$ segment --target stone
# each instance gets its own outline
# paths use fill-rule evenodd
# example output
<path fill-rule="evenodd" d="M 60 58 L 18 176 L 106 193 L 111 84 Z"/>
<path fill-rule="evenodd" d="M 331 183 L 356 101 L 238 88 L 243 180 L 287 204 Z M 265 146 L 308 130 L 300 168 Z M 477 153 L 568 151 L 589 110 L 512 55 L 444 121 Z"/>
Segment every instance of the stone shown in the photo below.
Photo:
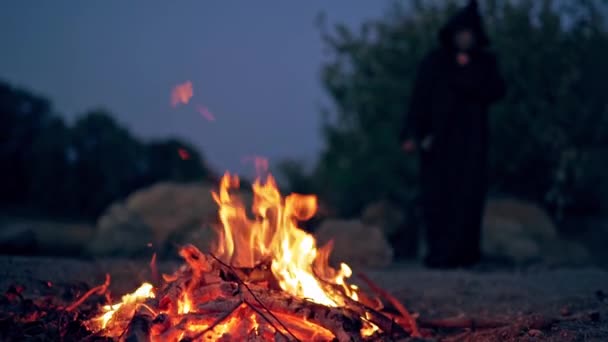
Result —
<path fill-rule="evenodd" d="M 586 262 L 590 255 L 581 244 L 560 238 L 556 227 L 549 215 L 540 207 L 530 202 L 508 198 L 502 199 L 491 199 L 487 202 L 483 220 L 482 241 L 482 250 L 484 254 L 491 257 L 509 260 L 517 264 L 524 264 L 534 262 L 541 262 L 551 264 L 558 264 L 571 263 L 578 264 Z"/>
<path fill-rule="evenodd" d="M 212 198 L 211 191 L 216 189 L 216 186 L 208 183 L 186 183 L 162 182 L 140 190 L 132 194 L 123 202 L 115 203 L 98 219 L 96 240 L 89 249 L 93 255 L 146 255 L 151 253 L 148 244 L 151 244 L 153 250 L 161 255 L 174 256 L 178 246 L 187 243 L 193 243 L 188 239 L 195 239 L 195 243 L 205 251 L 217 237 L 210 227 L 219 223 L 218 212 L 218 206 Z M 244 190 L 234 194 L 243 197 L 244 204 L 249 208 L 252 202 L 252 195 Z"/>
<path fill-rule="evenodd" d="M 153 241 L 159 244 L 165 242 L 169 236 L 177 232 L 190 230 L 201 226 L 203 222 L 217 221 L 217 205 L 211 197 L 212 186 L 205 184 L 193 183 L 189 184 L 167 183 L 157 184 L 134 193 L 127 198 L 125 206 L 131 212 L 137 214 L 144 224 L 151 228 L 153 236 Z"/>
<path fill-rule="evenodd" d="M 141 256 L 152 253 L 150 248 L 154 246 L 152 229 L 145 224 L 137 214 L 131 211 L 121 203 L 115 203 L 98 219 L 97 226 L 97 230 L 94 237 L 88 246 L 88 254 L 96 256 Z"/>
<path fill-rule="evenodd" d="M 364 224 L 380 228 L 384 232 L 385 236 L 390 236 L 395 234 L 402 227 L 406 220 L 404 209 L 397 206 L 387 201 L 381 201 L 372 203 L 364 209 L 361 215 L 361 220 Z"/>
<path fill-rule="evenodd" d="M 490 217 L 486 214 L 483 227 L 482 240 L 482 250 L 484 254 L 495 258 L 506 259 L 518 263 L 524 263 L 540 259 L 540 248 L 537 241 L 526 234 L 525 227 L 522 223 L 512 219 Z"/>
<path fill-rule="evenodd" d="M 361 221 L 366 225 L 379 227 L 393 248 L 395 259 L 410 259 L 418 257 L 421 249 L 421 245 L 420 222 L 417 221 L 418 217 L 412 208 L 408 209 L 404 206 L 400 206 L 388 200 L 383 200 L 369 204 L 362 212 Z"/>
<path fill-rule="evenodd" d="M 177 256 L 179 251 L 179 247 L 188 244 L 192 244 L 204 252 L 211 252 L 215 251 L 215 245 L 218 241 L 218 236 L 217 232 L 221 229 L 221 224 L 205 224 L 201 227 L 192 227 L 192 229 L 180 231 L 179 230 L 172 233 L 167 239 L 172 243 L 167 246 L 167 254 L 170 256 Z"/>
<path fill-rule="evenodd" d="M 393 257 L 393 250 L 380 228 L 373 226 L 368 226 L 357 220 L 342 220 L 330 219 L 324 221 L 315 233 L 318 246 L 322 246 L 332 240 L 334 244 L 332 252 L 330 256 L 330 263 L 336 267 L 339 263 L 344 262 L 351 266 L 360 267 L 384 267 L 391 264 Z"/>

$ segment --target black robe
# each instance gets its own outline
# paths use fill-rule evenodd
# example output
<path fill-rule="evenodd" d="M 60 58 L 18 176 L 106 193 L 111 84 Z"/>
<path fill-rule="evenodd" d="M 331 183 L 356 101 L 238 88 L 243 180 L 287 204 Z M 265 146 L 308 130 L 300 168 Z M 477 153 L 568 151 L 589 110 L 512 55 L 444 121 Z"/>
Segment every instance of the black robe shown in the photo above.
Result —
<path fill-rule="evenodd" d="M 418 147 L 425 137 L 433 136 L 431 148 L 427 151 L 420 148 L 422 197 L 428 249 L 427 264 L 434 266 L 455 266 L 472 264 L 480 258 L 481 221 L 486 192 L 487 175 L 486 166 L 488 139 L 487 116 L 489 106 L 504 95 L 505 86 L 497 66 L 496 56 L 484 49 L 489 43 L 475 5 L 469 5 L 452 19 L 440 32 L 440 47 L 427 55 L 419 67 L 402 136 L 403 141 L 414 138 Z M 456 63 L 456 51 L 452 44 L 454 31 L 464 27 L 473 29 L 478 47 L 469 52 L 470 60 L 464 67 Z"/>

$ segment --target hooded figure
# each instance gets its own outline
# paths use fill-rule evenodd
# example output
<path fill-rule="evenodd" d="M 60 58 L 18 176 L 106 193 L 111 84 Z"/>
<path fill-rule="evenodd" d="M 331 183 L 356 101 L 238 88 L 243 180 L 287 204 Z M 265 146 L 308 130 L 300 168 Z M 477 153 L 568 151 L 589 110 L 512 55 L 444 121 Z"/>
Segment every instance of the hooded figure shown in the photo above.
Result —
<path fill-rule="evenodd" d="M 472 265 L 480 259 L 481 222 L 486 192 L 486 166 L 488 139 L 487 116 L 489 106 L 503 97 L 505 86 L 498 69 L 495 55 L 485 50 L 490 42 L 484 30 L 475 0 L 455 15 L 439 32 L 440 47 L 429 53 L 420 64 L 401 138 L 407 151 L 418 149 L 421 161 L 422 200 L 427 237 L 428 254 L 424 262 L 431 267 L 455 267 Z"/>

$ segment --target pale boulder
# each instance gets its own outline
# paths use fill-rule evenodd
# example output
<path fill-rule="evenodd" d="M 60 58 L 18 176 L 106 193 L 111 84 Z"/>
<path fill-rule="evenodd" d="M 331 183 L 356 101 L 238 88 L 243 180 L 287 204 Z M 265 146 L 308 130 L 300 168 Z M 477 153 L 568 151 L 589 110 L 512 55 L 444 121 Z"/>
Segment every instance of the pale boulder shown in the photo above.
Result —
<path fill-rule="evenodd" d="M 366 225 L 375 226 L 382 229 L 386 237 L 387 236 L 391 236 L 397 233 L 399 229 L 402 229 L 406 219 L 405 210 L 390 202 L 386 201 L 380 201 L 372 203 L 365 207 L 361 215 L 361 221 Z"/>
<path fill-rule="evenodd" d="M 169 182 L 163 182 L 137 191 L 129 196 L 124 202 L 113 204 L 98 220 L 97 231 L 89 249 L 90 253 L 94 255 L 147 255 L 154 251 L 164 254 L 175 255 L 176 247 L 188 243 L 193 243 L 204 250 L 209 250 L 209 246 L 215 242 L 216 236 L 215 232 L 211 227 L 219 223 L 218 212 L 218 206 L 212 197 L 211 191 L 216 189 L 215 185 L 204 183 L 192 183 L 184 184 Z M 251 194 L 244 191 L 234 194 L 242 197 L 246 206 L 251 206 Z"/>
<path fill-rule="evenodd" d="M 192 227 L 192 229 L 174 232 L 166 239 L 170 242 L 167 246 L 167 253 L 171 256 L 178 256 L 179 247 L 188 244 L 192 244 L 204 252 L 214 252 L 218 241 L 218 232 L 220 229 L 221 225 L 217 224 L 204 224 L 200 227 Z"/>
<path fill-rule="evenodd" d="M 169 237 L 200 228 L 205 224 L 217 221 L 217 213 L 218 207 L 211 195 L 211 190 L 215 188 L 209 184 L 199 183 L 182 184 L 165 182 L 154 185 L 136 192 L 126 199 L 126 209 L 135 214 L 151 229 L 153 242 L 160 245 L 169 242 Z"/>
<path fill-rule="evenodd" d="M 88 245 L 88 254 L 95 256 L 140 256 L 150 252 L 152 245 L 153 236 L 152 231 L 141 219 L 138 215 L 130 210 L 120 203 L 115 203 L 98 219 L 95 235 Z"/>
<path fill-rule="evenodd" d="M 482 247 L 484 254 L 493 257 L 510 260 L 517 264 L 540 262 L 552 264 L 577 264 L 584 263 L 588 258 L 588 254 L 584 246 L 578 243 L 564 240 L 559 237 L 557 228 L 548 214 L 540 207 L 530 202 L 508 198 L 506 199 L 492 199 L 487 202 L 483 220 Z"/>
<path fill-rule="evenodd" d="M 315 237 L 319 246 L 321 246 L 333 240 L 334 246 L 330 258 L 331 265 L 338 266 L 343 261 L 351 266 L 368 267 L 382 267 L 387 266 L 392 262 L 393 256 L 393 251 L 389 243 L 385 237 L 381 229 L 374 226 L 368 226 L 356 220 L 325 220 L 315 233 Z"/>

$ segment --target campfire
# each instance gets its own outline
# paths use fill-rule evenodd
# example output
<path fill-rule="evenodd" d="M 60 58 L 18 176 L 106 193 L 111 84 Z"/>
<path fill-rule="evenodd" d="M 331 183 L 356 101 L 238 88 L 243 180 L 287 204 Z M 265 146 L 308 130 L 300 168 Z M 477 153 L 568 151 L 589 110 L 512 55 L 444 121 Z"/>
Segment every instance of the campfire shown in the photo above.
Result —
<path fill-rule="evenodd" d="M 179 254 L 186 262 L 172 275 L 163 274 L 161 284 L 144 283 L 135 291 L 122 297 L 122 302 L 103 306 L 99 315 L 87 321 L 86 327 L 97 335 L 123 340 L 154 341 L 274 340 L 279 341 L 363 341 L 404 337 L 418 334 L 415 322 L 403 306 L 366 278 L 375 296 L 365 293 L 357 286 L 348 282 L 353 272 L 345 262 L 335 268 L 330 266 L 328 260 L 332 247 L 331 243 L 319 248 L 313 236 L 298 227 L 298 223 L 312 217 L 318 208 L 316 196 L 295 194 L 282 197 L 272 176 L 257 180 L 253 185 L 252 215 L 248 215 L 245 204 L 234 192 L 239 186 L 238 176 L 226 173 L 221 180 L 219 190 L 211 194 L 218 205 L 221 224 L 217 242 L 210 253 L 204 253 L 192 245 L 182 246 Z M 89 294 L 106 292 L 109 281 L 108 277 L 106 284 L 90 290 Z M 387 310 L 382 300 L 388 300 L 393 310 Z M 74 308 L 85 300 L 84 295 L 82 300 L 73 304 Z"/>
<path fill-rule="evenodd" d="M 559 316 L 533 313 L 506 317 L 496 317 L 460 315 L 447 318 L 414 318 L 398 300 L 361 273 L 355 273 L 344 263 L 331 266 L 328 261 L 333 244 L 317 247 L 314 237 L 298 227 L 298 223 L 312 217 L 317 209 L 316 196 L 294 194 L 282 197 L 272 176 L 261 178 L 253 184 L 252 214 L 247 213 L 247 205 L 235 194 L 240 182 L 237 176 L 225 173 L 217 192 L 211 193 L 219 207 L 218 240 L 205 253 L 192 245 L 184 245 L 178 252 L 186 262 L 172 274 L 159 275 L 154 266 L 149 281 L 125 296 L 118 302 L 111 301 L 109 290 L 110 276 L 100 285 L 89 289 L 86 284 L 72 281 L 66 283 L 45 281 L 26 298 L 25 286 L 12 284 L 0 298 L 0 340 L 18 341 L 192 341 L 399 341 L 421 336 L 419 325 L 424 337 L 444 335 L 454 339 L 521 341 L 523 333 L 534 339 L 546 333 L 564 334 L 569 324 L 587 324 L 591 330 L 600 319 L 599 310 L 574 313 L 562 309 Z M 357 287 L 350 278 L 360 279 L 365 287 Z M 604 293 L 598 290 L 597 295 L 604 299 Z M 151 265 L 156 265 L 154 256 Z"/>

